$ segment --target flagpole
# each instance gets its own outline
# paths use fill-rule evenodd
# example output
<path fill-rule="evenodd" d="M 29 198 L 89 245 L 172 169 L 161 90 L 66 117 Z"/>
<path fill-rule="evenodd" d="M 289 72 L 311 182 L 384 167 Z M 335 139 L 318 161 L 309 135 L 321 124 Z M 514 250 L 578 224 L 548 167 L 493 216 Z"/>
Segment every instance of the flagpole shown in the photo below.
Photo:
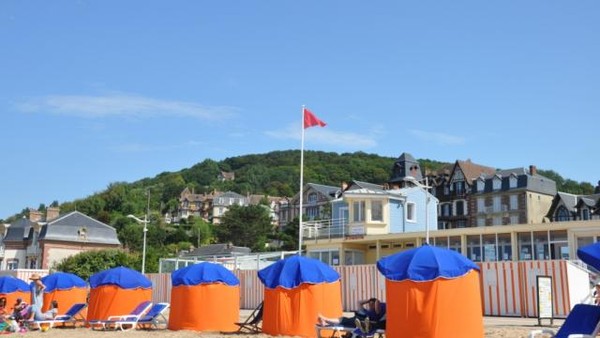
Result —
<path fill-rule="evenodd" d="M 304 115 L 305 107 L 306 106 L 302 105 L 301 114 L 302 112 L 301 127 L 302 131 L 301 132 L 301 147 L 300 170 L 300 183 L 299 206 L 299 238 L 298 255 L 302 256 L 303 224 L 303 171 L 304 153 L 303 155 L 304 149 L 304 138 L 305 134 L 304 121 Z"/>

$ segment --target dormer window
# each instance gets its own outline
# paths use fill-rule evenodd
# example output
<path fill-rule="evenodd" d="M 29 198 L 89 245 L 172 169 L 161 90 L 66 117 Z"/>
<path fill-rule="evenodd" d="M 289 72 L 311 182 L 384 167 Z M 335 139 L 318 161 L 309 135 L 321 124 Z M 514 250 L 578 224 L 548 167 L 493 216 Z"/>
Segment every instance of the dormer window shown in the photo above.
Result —
<path fill-rule="evenodd" d="M 318 198 L 317 197 L 317 193 L 313 193 L 315 192 L 309 194 L 307 199 L 308 201 L 308 203 L 317 203 Z"/>
<path fill-rule="evenodd" d="M 511 175 L 509 178 L 509 188 L 516 188 L 517 186 L 517 177 L 515 175 Z"/>
<path fill-rule="evenodd" d="M 500 190 L 501 188 L 501 181 L 500 177 L 496 176 L 493 179 L 493 190 Z"/>
<path fill-rule="evenodd" d="M 484 190 L 485 185 L 485 181 L 482 179 L 478 179 L 477 182 L 477 191 L 479 192 L 483 192 Z"/>
<path fill-rule="evenodd" d="M 83 227 L 79 229 L 77 233 L 78 235 L 78 239 L 81 240 L 87 240 L 87 229 L 84 227 Z"/>

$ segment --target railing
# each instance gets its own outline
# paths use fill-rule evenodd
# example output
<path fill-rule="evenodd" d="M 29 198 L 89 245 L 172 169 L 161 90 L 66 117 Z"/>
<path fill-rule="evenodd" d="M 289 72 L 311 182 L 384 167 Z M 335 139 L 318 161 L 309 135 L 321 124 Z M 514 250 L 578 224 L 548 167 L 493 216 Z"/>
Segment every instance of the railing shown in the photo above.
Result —
<path fill-rule="evenodd" d="M 5 255 L 5 247 L 4 245 L 0 245 L 0 258 L 3 258 Z"/>
<path fill-rule="evenodd" d="M 364 234 L 364 226 L 360 225 L 356 225 L 351 227 L 348 225 L 347 220 L 342 218 L 343 219 L 334 219 L 311 221 L 303 222 L 303 238 L 308 239 L 342 238 L 351 235 L 363 234 Z"/>

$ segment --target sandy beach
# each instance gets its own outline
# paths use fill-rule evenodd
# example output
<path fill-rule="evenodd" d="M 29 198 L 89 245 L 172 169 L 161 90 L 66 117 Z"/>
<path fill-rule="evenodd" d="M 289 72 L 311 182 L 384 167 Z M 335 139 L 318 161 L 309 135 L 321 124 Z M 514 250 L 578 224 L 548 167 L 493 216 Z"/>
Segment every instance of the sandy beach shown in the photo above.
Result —
<path fill-rule="evenodd" d="M 153 330 L 155 331 L 135 330 L 121 332 L 107 331 L 95 331 L 85 328 L 53 328 L 46 332 L 42 332 L 38 330 L 31 331 L 24 333 L 15 333 L 14 335 L 32 336 L 42 335 L 47 338 L 58 338 L 93 337 L 117 337 L 121 338 L 146 337 L 197 338 L 197 337 L 218 338 L 268 338 L 273 336 L 262 334 L 255 335 L 249 334 L 226 334 L 205 332 L 187 331 Z M 500 317 L 484 317 L 485 338 L 503 338 L 507 337 L 514 338 L 525 338 L 531 330 L 540 329 L 537 325 L 537 319 L 514 318 Z M 542 327 L 556 329 L 562 324 L 562 320 L 555 320 L 553 325 L 547 325 Z M 282 338 L 293 338 L 285 336 L 278 336 Z"/>

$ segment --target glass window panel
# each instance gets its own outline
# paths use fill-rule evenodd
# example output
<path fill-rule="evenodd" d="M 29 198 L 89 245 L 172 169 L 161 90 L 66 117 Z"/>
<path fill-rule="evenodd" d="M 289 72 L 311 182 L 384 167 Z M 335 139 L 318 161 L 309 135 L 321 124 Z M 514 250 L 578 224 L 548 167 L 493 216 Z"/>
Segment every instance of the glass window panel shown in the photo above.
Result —
<path fill-rule="evenodd" d="M 512 256 L 512 251 L 511 238 L 510 234 L 499 234 L 497 235 L 498 255 L 498 260 L 501 261 L 510 261 L 513 259 Z"/>
<path fill-rule="evenodd" d="M 448 248 L 448 238 L 446 237 L 436 237 L 438 238 L 434 238 L 435 242 L 435 246 L 437 247 Z"/>
<path fill-rule="evenodd" d="M 471 236 L 467 236 L 467 257 L 473 261 L 478 262 L 482 260 L 481 244 L 480 239 L 480 235 L 473 235 Z"/>
<path fill-rule="evenodd" d="M 545 260 L 550 259 L 549 250 L 548 235 L 547 231 L 533 232 L 534 240 L 534 260 Z"/>
<path fill-rule="evenodd" d="M 483 250 L 483 260 L 486 261 L 497 261 L 496 237 L 495 234 L 488 234 L 482 236 Z"/>
<path fill-rule="evenodd" d="M 378 200 L 371 202 L 371 220 L 374 221 L 383 221 L 383 205 L 382 201 Z"/>
<path fill-rule="evenodd" d="M 533 255 L 531 241 L 531 234 L 530 232 L 527 232 L 523 233 L 518 233 L 517 238 L 518 238 L 519 256 L 519 260 L 531 260 L 533 259 Z"/>
<path fill-rule="evenodd" d="M 459 236 L 454 236 L 449 238 L 449 248 L 460 253 L 462 253 L 461 244 L 461 237 Z"/>

